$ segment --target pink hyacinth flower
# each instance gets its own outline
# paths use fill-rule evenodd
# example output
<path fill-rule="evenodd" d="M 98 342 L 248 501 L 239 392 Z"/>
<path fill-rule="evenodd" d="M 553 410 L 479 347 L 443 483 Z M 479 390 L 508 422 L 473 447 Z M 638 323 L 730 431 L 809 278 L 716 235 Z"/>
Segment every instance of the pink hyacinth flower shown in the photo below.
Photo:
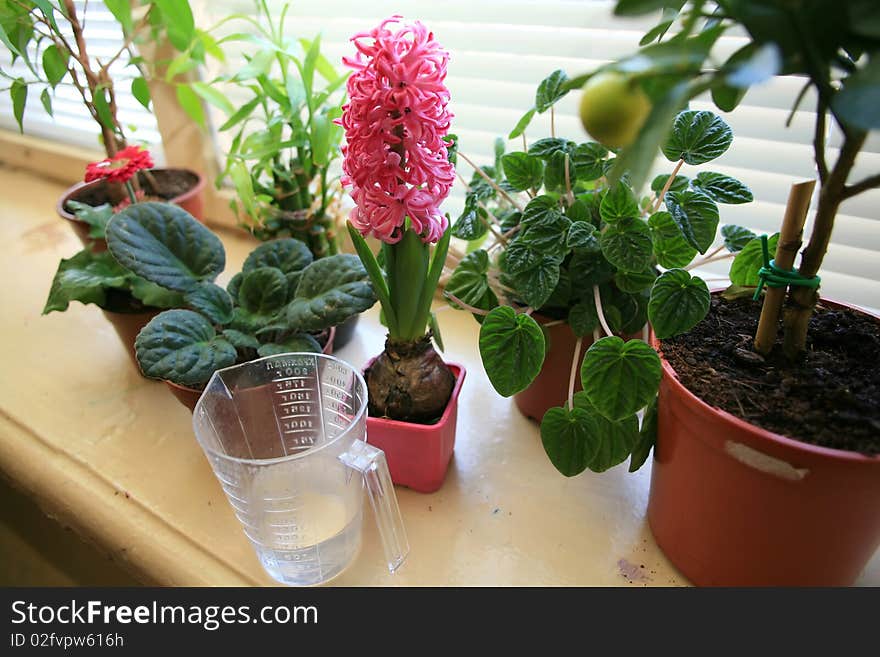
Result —
<path fill-rule="evenodd" d="M 349 219 L 364 236 L 373 236 L 390 245 L 401 240 L 407 216 L 411 226 L 425 242 L 437 242 L 447 228 L 448 221 L 438 208 L 449 193 L 455 177 L 454 167 L 448 160 L 447 136 L 452 115 L 447 108 L 450 95 L 444 83 L 449 55 L 420 22 L 404 23 L 400 16 L 391 16 L 370 32 L 357 34 L 352 39 L 357 51 L 355 58 L 343 58 L 344 63 L 355 70 L 346 84 L 350 102 L 344 106 L 341 120 L 347 143 L 343 148 L 343 182 L 357 205 Z"/>

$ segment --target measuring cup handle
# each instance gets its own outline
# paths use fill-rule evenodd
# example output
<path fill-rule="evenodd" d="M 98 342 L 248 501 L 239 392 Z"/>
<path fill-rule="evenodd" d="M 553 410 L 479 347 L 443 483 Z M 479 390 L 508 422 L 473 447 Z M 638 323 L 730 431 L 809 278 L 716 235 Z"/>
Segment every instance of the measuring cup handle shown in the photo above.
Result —
<path fill-rule="evenodd" d="M 403 524 L 395 492 L 383 451 L 372 446 L 361 440 L 355 440 L 349 450 L 338 457 L 347 466 L 361 473 L 372 505 L 382 542 L 389 571 L 393 573 L 404 561 L 409 551 L 409 544 Z"/>

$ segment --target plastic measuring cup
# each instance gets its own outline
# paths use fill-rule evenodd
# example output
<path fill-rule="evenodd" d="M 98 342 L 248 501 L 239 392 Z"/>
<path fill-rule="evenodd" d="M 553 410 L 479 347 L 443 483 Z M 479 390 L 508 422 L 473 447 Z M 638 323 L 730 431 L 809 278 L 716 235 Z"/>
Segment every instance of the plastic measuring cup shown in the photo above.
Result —
<path fill-rule="evenodd" d="M 306 585 L 321 583 L 338 574 L 352 562 L 360 546 L 364 487 L 372 503 L 389 570 L 394 572 L 406 557 L 409 547 L 383 451 L 366 444 L 367 387 L 359 371 L 345 362 L 324 354 L 290 353 L 265 358 L 215 371 L 193 412 L 194 432 L 263 566 L 272 577 L 285 584 Z"/>

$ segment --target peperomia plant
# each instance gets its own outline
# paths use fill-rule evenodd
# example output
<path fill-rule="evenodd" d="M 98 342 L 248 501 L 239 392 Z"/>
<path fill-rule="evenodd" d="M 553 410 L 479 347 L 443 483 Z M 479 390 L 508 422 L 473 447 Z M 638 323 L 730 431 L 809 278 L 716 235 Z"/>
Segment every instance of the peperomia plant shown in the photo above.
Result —
<path fill-rule="evenodd" d="M 445 289 L 452 304 L 470 310 L 481 324 L 479 346 L 487 377 L 499 393 L 507 397 L 526 388 L 540 372 L 545 356 L 545 336 L 532 314 L 539 313 L 544 323 L 567 322 L 579 340 L 574 351 L 568 397 L 544 415 L 541 425 L 542 442 L 551 461 L 564 475 L 572 476 L 588 468 L 601 472 L 631 457 L 631 471 L 642 466 L 651 444 L 651 412 L 662 372 L 658 356 L 645 341 L 622 339 L 647 335 L 648 322 L 660 339 L 686 332 L 705 317 L 711 300 L 705 282 L 689 270 L 733 255 L 755 236 L 741 226 L 723 226 L 723 243 L 714 247 L 719 225 L 719 205 L 751 202 L 752 192 L 740 181 L 718 172 L 690 170 L 722 155 L 732 143 L 732 131 L 720 117 L 708 111 L 685 111 L 676 115 L 663 151 L 674 170 L 653 180 L 651 194 L 639 197 L 625 175 L 613 183 L 608 179 L 617 159 L 614 153 L 596 142 L 577 143 L 554 135 L 531 143 L 527 151 L 506 153 L 498 146 L 495 166 L 477 169 L 468 187 L 464 211 L 452 228 L 454 235 L 469 241 L 490 239 L 459 262 Z M 549 111 L 561 94 L 547 96 L 547 90 L 566 76 L 559 70 L 540 84 L 536 106 Z M 641 439 L 637 413 L 648 406 L 648 418 Z M 582 340 L 593 340 L 582 361 L 578 362 Z M 584 390 L 574 394 L 576 377 Z"/>
<path fill-rule="evenodd" d="M 291 238 L 267 242 L 253 250 L 225 290 L 214 282 L 225 266 L 225 252 L 219 238 L 185 211 L 167 203 L 137 203 L 121 211 L 110 220 L 106 229 L 109 252 L 122 266 L 158 286 L 181 295 L 185 308 L 167 310 L 154 317 L 137 336 L 134 349 L 144 375 L 192 387 L 204 385 L 216 369 L 262 356 L 293 351 L 321 351 L 321 346 L 314 335 L 372 306 L 376 302 L 365 271 L 355 255 L 339 254 L 313 262 L 312 254 L 304 244 Z"/>

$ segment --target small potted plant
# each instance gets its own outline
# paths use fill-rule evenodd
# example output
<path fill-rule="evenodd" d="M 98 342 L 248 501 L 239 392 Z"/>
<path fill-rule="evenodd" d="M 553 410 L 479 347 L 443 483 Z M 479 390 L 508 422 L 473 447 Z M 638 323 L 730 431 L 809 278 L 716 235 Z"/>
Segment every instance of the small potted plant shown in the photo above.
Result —
<path fill-rule="evenodd" d="M 106 5 L 119 23 L 125 39 L 117 52 L 102 58 L 89 50 L 85 27 L 87 6 L 79 10 L 73 0 L 65 0 L 57 6 L 47 2 L 9 2 L 4 5 L 4 33 L 12 37 L 2 39 L 14 62 L 19 57 L 27 64 L 29 77 L 20 77 L 2 72 L 11 82 L 9 89 L 16 121 L 23 130 L 25 109 L 32 90 L 42 86 L 39 97 L 44 108 L 51 115 L 54 92 L 62 81 L 69 80 L 78 93 L 88 114 L 99 125 L 102 145 L 108 157 L 103 164 L 106 169 L 127 168 L 140 151 L 134 146 L 130 146 L 122 123 L 119 119 L 115 83 L 110 70 L 120 61 L 126 61 L 131 72 L 128 82 L 134 96 L 149 109 L 150 95 L 147 81 L 151 74 L 146 62 L 134 50 L 136 40 L 143 38 L 168 38 L 181 50 L 189 48 L 196 36 L 188 3 L 145 2 L 135 13 L 129 2 L 113 2 Z M 173 201 L 184 206 L 195 215 L 201 217 L 203 179 L 199 173 L 183 169 L 146 169 L 138 167 L 138 173 L 132 180 L 139 198 Z M 76 218 L 67 202 L 72 200 L 93 206 L 116 205 L 126 198 L 126 192 L 113 177 L 101 174 L 94 179 L 87 178 L 64 193 L 57 206 L 58 214 L 69 221 L 84 244 L 89 243 L 100 248 L 104 242 L 89 237 L 90 227 Z"/>
<path fill-rule="evenodd" d="M 448 55 L 423 24 L 393 16 L 369 32 L 358 34 L 352 39 L 358 52 L 355 58 L 343 60 L 355 70 L 347 82 L 349 101 L 340 120 L 345 131 L 343 182 L 356 202 L 348 226 L 354 245 L 369 274 L 379 300 L 388 332 L 384 351 L 367 365 L 365 373 L 369 394 L 368 441 L 385 451 L 393 481 L 425 493 L 441 487 L 454 448 L 457 402 L 466 371 L 461 365 L 444 363 L 432 345 L 432 337 L 441 344 L 431 305 L 449 245 L 448 219 L 438 209 L 454 182 L 454 166 L 448 157 L 453 142 L 447 137 L 451 116 L 447 107 L 450 95 L 444 84 Z M 372 236 L 381 241 L 381 266 L 363 238 Z M 429 248 L 435 242 L 433 257 Z"/>
<path fill-rule="evenodd" d="M 880 39 L 870 27 L 880 19 L 880 10 L 874 5 L 745 1 L 691 2 L 668 9 L 639 52 L 566 84 L 575 89 L 599 72 L 625 76 L 627 92 L 645 93 L 648 106 L 616 160 L 611 176 L 627 173 L 637 188 L 645 178 L 658 145 L 668 138 L 667 118 L 697 94 L 710 91 L 717 107 L 733 112 L 749 87 L 777 73 L 800 75 L 817 100 L 813 148 L 820 186 L 812 234 L 795 269 L 812 183 L 794 185 L 779 235 L 768 241 L 755 239 L 745 246 L 731 267 L 730 279 L 740 285 L 714 297 L 686 284 L 666 299 L 675 314 L 688 315 L 698 302 L 707 319 L 677 337 L 653 323 L 663 360 L 659 400 L 645 417 L 639 451 L 644 459 L 656 437 L 647 517 L 657 542 L 674 564 L 695 583 L 730 585 L 851 585 L 880 544 L 880 446 L 877 442 L 877 359 L 880 354 L 880 323 L 875 316 L 818 297 L 818 275 L 841 203 L 880 184 L 880 173 L 853 180 L 853 167 L 870 130 L 880 128 L 880 115 L 871 99 L 876 97 Z M 721 65 L 709 61 L 712 47 L 720 35 L 735 26 L 747 34 L 747 42 Z M 829 119 L 841 130 L 842 143 L 832 164 L 825 141 Z M 658 7 L 658 2 L 620 2 L 615 10 L 620 14 L 644 14 Z M 610 391 L 619 395 L 633 385 L 622 379 L 608 381 Z M 676 21 L 675 37 L 656 44 Z M 687 146 L 687 142 L 673 132 L 672 145 Z M 653 377 L 660 374 L 656 362 L 649 367 Z M 574 445 L 579 443 L 574 429 L 568 430 Z M 607 114 L 615 114 L 614 93 Z M 685 133 L 696 138 L 700 125 Z"/>
<path fill-rule="evenodd" d="M 225 266 L 225 253 L 220 239 L 183 210 L 173 205 L 148 202 L 133 204 L 119 212 L 106 224 L 108 251 L 122 266 L 158 287 L 181 295 L 183 307 L 158 313 L 139 333 L 135 342 L 136 357 L 145 376 L 166 381 L 179 400 L 192 410 L 203 388 L 215 370 L 263 356 L 289 352 L 332 351 L 333 326 L 372 306 L 376 300 L 359 259 L 352 254 L 339 254 L 313 261 L 312 254 L 302 242 L 287 237 L 262 244 L 249 254 L 243 266 L 224 289 L 214 282 Z"/>

